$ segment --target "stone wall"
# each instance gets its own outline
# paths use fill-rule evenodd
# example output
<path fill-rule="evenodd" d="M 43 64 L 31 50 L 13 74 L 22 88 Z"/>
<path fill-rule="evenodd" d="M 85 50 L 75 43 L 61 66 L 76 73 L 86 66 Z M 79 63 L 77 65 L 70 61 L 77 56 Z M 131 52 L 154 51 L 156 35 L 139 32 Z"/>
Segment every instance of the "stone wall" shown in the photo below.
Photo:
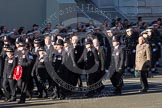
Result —
<path fill-rule="evenodd" d="M 124 12 L 126 14 L 162 14 L 162 1 L 160 0 L 114 0 L 114 5 Z"/>
<path fill-rule="evenodd" d="M 4 25 L 8 27 L 9 29 L 10 30 L 16 27 L 24 26 L 26 29 L 30 29 L 34 23 L 38 24 L 42 28 L 44 28 L 46 24 L 46 22 L 52 22 L 53 26 L 54 26 L 58 23 L 60 23 L 71 18 L 76 18 L 77 16 L 76 9 L 72 7 L 76 7 L 76 4 L 74 0 L 0 0 L 0 15 L 1 13 L 0 20 L 0 25 Z"/>
<path fill-rule="evenodd" d="M 24 26 L 28 29 L 31 28 L 32 24 L 35 23 L 40 25 L 44 21 L 46 17 L 45 13 L 46 7 L 46 1 L 44 0 L 0 0 L 0 25 L 5 25 L 11 29 L 15 27 Z"/>

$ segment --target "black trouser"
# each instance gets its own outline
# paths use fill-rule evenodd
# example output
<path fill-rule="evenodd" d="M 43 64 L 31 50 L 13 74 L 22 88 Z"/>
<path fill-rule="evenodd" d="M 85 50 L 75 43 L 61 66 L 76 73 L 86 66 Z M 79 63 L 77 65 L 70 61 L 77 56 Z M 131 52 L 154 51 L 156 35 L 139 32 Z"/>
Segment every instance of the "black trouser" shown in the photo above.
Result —
<path fill-rule="evenodd" d="M 127 51 L 126 53 L 125 62 L 125 66 L 131 68 L 133 68 L 135 64 L 134 65 L 135 61 L 135 53 L 132 53 L 131 49 L 130 51 Z"/>
<path fill-rule="evenodd" d="M 2 86 L 2 78 L 0 76 L 0 99 L 1 97 L 2 95 L 3 97 Z"/>
<path fill-rule="evenodd" d="M 112 83 L 112 84 L 116 89 L 117 91 L 121 91 L 123 85 L 123 81 L 122 74 L 121 72 L 114 72 L 114 73 L 110 79 Z"/>
<path fill-rule="evenodd" d="M 45 68 L 41 68 L 39 69 L 38 70 L 37 78 L 38 80 L 38 85 L 40 86 L 38 86 L 40 94 L 41 95 L 47 96 L 46 83 L 45 85 L 46 79 L 46 75 L 45 74 L 47 73 Z"/>
<path fill-rule="evenodd" d="M 39 92 L 39 85 L 38 80 L 36 75 L 34 73 L 33 79 L 35 82 L 36 86 Z"/>
<path fill-rule="evenodd" d="M 147 90 L 148 88 L 148 84 L 147 75 L 148 71 L 139 71 L 140 73 L 140 79 L 142 90 Z"/>
<path fill-rule="evenodd" d="M 32 98 L 34 86 L 33 80 L 32 76 L 29 76 L 29 79 L 27 91 L 27 95 L 31 98 Z"/>
<path fill-rule="evenodd" d="M 23 78 L 19 80 L 18 79 L 17 84 L 21 91 L 20 101 L 25 101 L 26 97 L 26 94 L 29 80 L 27 79 L 29 78 Z"/>
<path fill-rule="evenodd" d="M 92 93 L 93 94 L 94 93 L 96 88 L 95 89 L 94 83 L 95 85 L 96 73 L 97 72 L 93 73 L 88 74 L 87 78 L 88 76 L 87 83 L 87 84 L 89 88 L 88 89 L 88 93 Z"/>
<path fill-rule="evenodd" d="M 101 85 L 97 88 L 98 93 L 99 92 L 104 88 L 103 82 L 102 84 L 102 79 L 105 74 L 105 72 L 100 70 L 99 69 L 95 76 L 95 83 L 97 83 L 97 85 Z"/>
<path fill-rule="evenodd" d="M 16 88 L 15 84 L 16 86 L 16 81 L 12 79 L 4 78 L 2 84 L 2 85 L 4 92 L 5 97 L 8 99 L 11 97 L 14 98 L 16 98 Z M 9 86 L 9 91 L 8 89 Z"/>
<path fill-rule="evenodd" d="M 49 74 L 47 72 L 46 75 L 48 82 L 49 86 L 48 89 L 50 90 L 54 88 L 52 82 L 53 84 L 53 81 Z"/>

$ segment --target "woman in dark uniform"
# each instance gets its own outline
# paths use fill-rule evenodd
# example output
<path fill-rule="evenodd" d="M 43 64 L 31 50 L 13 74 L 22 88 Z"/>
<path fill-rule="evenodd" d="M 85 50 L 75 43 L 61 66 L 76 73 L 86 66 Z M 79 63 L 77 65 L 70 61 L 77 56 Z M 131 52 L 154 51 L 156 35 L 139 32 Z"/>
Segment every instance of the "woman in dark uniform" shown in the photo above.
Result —
<path fill-rule="evenodd" d="M 45 50 L 43 47 L 40 47 L 38 50 L 38 56 L 35 63 L 34 67 L 32 71 L 32 75 L 34 75 L 35 74 L 38 80 L 38 87 L 39 93 L 40 93 L 38 97 L 40 98 L 44 97 L 42 98 L 47 98 L 48 97 L 47 92 L 46 86 L 45 83 L 47 78 L 46 74 L 47 76 L 47 73 L 44 62 L 45 58 L 45 53 L 46 55 Z M 34 73 L 35 72 L 37 73 Z"/>
<path fill-rule="evenodd" d="M 17 64 L 17 57 L 14 56 L 14 50 L 12 48 L 8 48 L 6 51 L 7 57 L 6 56 L 5 61 L 3 75 L 3 81 L 2 85 L 4 92 L 6 98 L 5 101 L 10 101 L 8 102 L 16 101 L 16 85 L 15 87 L 16 82 L 13 78 L 13 71 Z M 8 87 L 8 85 L 10 90 L 9 92 Z"/>

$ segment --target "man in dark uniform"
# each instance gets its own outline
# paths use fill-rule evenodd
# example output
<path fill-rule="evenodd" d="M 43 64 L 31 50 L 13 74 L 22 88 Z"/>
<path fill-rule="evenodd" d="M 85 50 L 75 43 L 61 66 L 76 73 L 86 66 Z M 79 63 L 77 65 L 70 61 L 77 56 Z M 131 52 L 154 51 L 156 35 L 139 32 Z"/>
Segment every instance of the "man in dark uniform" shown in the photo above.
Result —
<path fill-rule="evenodd" d="M 115 71 L 110 79 L 112 83 L 112 84 L 115 88 L 114 94 L 117 95 L 121 95 L 122 88 L 123 84 L 123 78 L 122 78 L 124 70 L 124 59 L 125 55 L 123 46 L 120 45 L 120 41 L 119 37 L 115 37 L 113 41 L 114 50 L 112 56 L 113 54 L 113 57 L 115 65 L 115 70 L 113 71 Z"/>
<path fill-rule="evenodd" d="M 135 49 L 137 42 L 137 41 L 134 34 L 133 33 L 132 29 L 130 28 L 126 30 L 126 35 L 124 39 L 124 43 L 126 52 L 126 56 L 125 60 L 126 58 L 125 65 L 128 73 L 129 72 L 133 74 L 134 73 L 135 59 Z"/>
<path fill-rule="evenodd" d="M 20 53 L 19 51 L 18 56 L 18 65 L 19 65 L 21 66 L 23 70 L 21 79 L 17 81 L 17 84 L 21 91 L 20 101 L 17 103 L 25 103 L 26 97 L 26 93 L 28 85 L 29 79 L 29 77 L 31 73 L 29 70 L 30 69 L 29 66 L 31 65 L 32 59 L 31 61 L 31 56 L 30 56 L 28 51 L 27 50 L 25 46 L 25 43 L 21 42 L 19 44 Z"/>
<path fill-rule="evenodd" d="M 6 98 L 5 101 L 10 101 L 8 102 L 16 101 L 16 82 L 13 78 L 13 73 L 15 66 L 16 68 L 17 62 L 17 57 L 14 56 L 14 50 L 12 48 L 8 48 L 6 51 L 7 57 L 6 56 L 5 61 L 3 75 L 3 81 L 2 85 L 4 93 Z M 9 85 L 9 89 L 8 91 L 8 87 Z"/>
<path fill-rule="evenodd" d="M 48 59 L 48 61 L 52 61 L 50 60 L 51 58 L 52 52 L 54 55 L 55 51 L 55 50 L 52 44 L 51 43 L 51 38 L 50 34 L 46 33 L 44 36 L 44 40 L 45 46 L 44 46 L 46 53 L 46 59 Z M 56 98 L 54 97 L 57 97 L 54 92 L 56 91 L 55 84 L 56 83 L 52 80 L 51 75 L 53 74 L 51 70 L 51 72 L 49 71 L 48 71 L 47 75 L 48 85 L 49 83 L 48 92 L 50 94 L 49 97 L 51 95 L 53 100 L 54 99 Z M 47 66 L 46 68 L 48 68 Z"/>
<path fill-rule="evenodd" d="M 109 78 L 113 75 L 114 69 L 115 68 L 114 65 L 115 64 L 114 61 L 112 54 L 113 50 L 112 40 L 117 36 L 115 30 L 117 28 L 114 27 L 112 28 L 111 29 L 106 31 L 107 33 L 107 38 L 110 46 L 108 46 L 109 48 L 109 52 L 107 52 L 108 54 L 107 53 L 105 64 L 106 64 L 105 68 L 106 76 L 107 77 Z M 108 64 L 108 67 L 107 65 Z"/>
<path fill-rule="evenodd" d="M 162 35 L 161 37 L 160 33 L 158 29 L 159 25 L 157 24 L 153 24 L 152 35 L 152 42 L 155 44 L 156 48 L 156 52 L 155 50 L 156 56 L 154 56 L 154 58 L 156 61 L 155 67 L 157 65 L 158 67 L 159 63 L 159 59 L 161 58 L 161 46 L 162 40 L 161 39 Z"/>
<path fill-rule="evenodd" d="M 60 77 L 63 81 L 65 77 L 64 75 L 64 71 L 61 70 L 63 70 L 61 64 L 62 66 L 63 54 L 64 43 L 62 39 L 58 39 L 56 43 L 57 47 L 57 49 L 55 55 L 54 54 L 52 58 L 53 62 L 53 68 L 54 66 L 55 75 L 56 73 L 58 77 L 57 78 L 56 77 L 57 76 L 53 76 L 53 78 L 55 78 L 54 81 L 55 79 L 56 86 L 57 92 L 56 90 L 57 94 L 57 97 L 61 99 L 65 99 L 66 97 L 66 93 L 65 95 L 64 90 L 58 82 L 56 82 L 56 80 L 59 76 L 59 79 Z"/>
<path fill-rule="evenodd" d="M 100 46 L 98 39 L 94 39 L 93 42 L 94 47 L 96 48 L 99 60 L 99 68 L 97 72 L 96 73 L 96 83 L 100 83 L 101 86 L 97 89 L 97 91 L 99 94 L 104 87 L 103 82 L 102 84 L 102 79 L 105 74 L 105 52 L 103 48 L 103 47 Z"/>
<path fill-rule="evenodd" d="M 60 71 L 64 71 L 62 72 L 66 74 L 65 75 L 63 75 L 67 77 L 63 78 L 65 81 L 67 83 L 72 85 L 74 80 L 75 75 L 74 77 L 73 73 L 74 75 L 73 69 L 73 65 L 75 62 L 73 58 L 73 56 L 71 56 L 72 50 L 72 48 L 70 46 L 70 39 L 66 37 L 64 39 L 64 49 L 62 54 L 63 58 L 62 63 L 62 70 Z M 77 80 L 78 82 L 78 79 Z"/>
<path fill-rule="evenodd" d="M 92 40 L 91 39 L 87 39 L 85 40 L 86 48 L 84 50 L 82 55 L 78 62 L 79 63 L 83 61 L 84 63 L 84 68 L 86 72 L 87 76 L 87 83 L 89 91 L 88 92 L 86 95 L 88 97 L 92 97 L 95 93 L 95 89 L 97 88 L 92 88 L 92 85 L 96 84 L 95 83 L 95 81 L 96 73 L 99 67 L 99 61 L 97 53 L 97 51 L 93 46 Z"/>
<path fill-rule="evenodd" d="M 71 84 L 69 85 L 77 86 L 72 84 L 74 84 L 74 79 L 77 83 L 78 80 L 78 77 L 74 75 L 76 74 L 73 70 L 75 62 L 73 58 L 75 56 L 70 55 L 73 54 L 72 49 L 70 46 L 70 39 L 67 37 L 65 37 L 64 40 L 64 48 L 62 52 L 62 61 L 61 65 L 59 69 L 60 73 L 59 72 L 60 78 L 67 84 Z M 66 97 L 71 94 L 71 91 L 67 90 L 69 89 L 67 88 L 60 87 L 62 96 L 64 97 L 62 98 Z"/>
<path fill-rule="evenodd" d="M 1 91 L 2 87 L 2 78 L 4 65 L 4 61 L 1 55 L 0 56 L 0 100 L 2 98 L 3 94 L 2 89 Z"/>
<path fill-rule="evenodd" d="M 6 51 L 9 47 L 8 43 L 7 45 L 5 45 L 7 44 L 3 45 L 2 51 L 0 55 L 0 87 L 1 89 L 2 87 L 2 85 L 3 73 L 5 61 L 5 59 L 7 55 L 6 56 Z M 0 97 L 3 96 L 2 90 L 0 89 L 0 93 Z"/>
<path fill-rule="evenodd" d="M 77 36 L 73 36 L 71 42 L 72 43 L 71 48 L 71 53 L 69 53 L 73 56 L 71 56 L 72 58 L 75 62 L 74 68 L 75 68 L 75 64 L 78 68 L 83 69 L 83 65 L 84 66 L 83 62 L 77 63 L 83 52 L 83 48 L 84 50 L 83 46 L 79 45 L 78 41 L 79 43 L 79 40 Z M 75 86 L 78 84 L 79 87 L 83 86 L 82 85 L 81 74 L 78 74 L 81 72 L 76 71 L 78 72 L 74 72 L 72 73 L 73 75 L 72 85 Z"/>
<path fill-rule="evenodd" d="M 44 43 L 45 41 L 45 46 L 44 46 L 46 53 L 47 58 L 45 59 L 49 59 L 50 54 L 54 49 L 52 45 L 51 44 L 51 38 L 49 34 L 47 34 L 46 36 L 45 34 Z M 49 85 L 48 90 L 54 89 L 53 88 L 52 84 L 53 82 L 49 74 L 47 74 L 47 77 Z"/>
<path fill-rule="evenodd" d="M 57 37 L 53 36 L 51 38 L 52 47 L 54 48 L 50 48 L 54 50 L 51 50 L 49 54 L 46 54 L 46 60 L 47 60 L 46 64 L 46 68 L 48 73 L 47 78 L 48 79 L 50 84 L 51 84 L 48 90 L 49 93 L 48 93 L 52 100 L 57 99 L 55 98 L 59 98 L 59 93 L 58 88 L 59 88 L 57 83 L 54 81 L 53 76 L 54 78 L 53 71 L 51 70 L 49 70 L 49 64 L 47 63 L 53 64 L 50 66 L 52 66 L 54 70 L 55 66 L 55 57 L 57 50 L 57 46 L 56 41 L 57 43 Z"/>
<path fill-rule="evenodd" d="M 109 40 L 107 37 L 107 33 L 105 36 L 105 33 L 101 32 L 100 28 L 98 26 L 96 29 L 95 27 L 95 31 L 94 34 L 97 38 L 99 42 L 100 46 L 102 46 L 104 51 L 105 51 L 105 56 L 107 59 L 105 65 L 106 63 L 105 67 L 107 71 L 108 70 L 111 62 L 111 48 Z M 111 32 L 112 32 L 112 30 L 108 31 Z"/>

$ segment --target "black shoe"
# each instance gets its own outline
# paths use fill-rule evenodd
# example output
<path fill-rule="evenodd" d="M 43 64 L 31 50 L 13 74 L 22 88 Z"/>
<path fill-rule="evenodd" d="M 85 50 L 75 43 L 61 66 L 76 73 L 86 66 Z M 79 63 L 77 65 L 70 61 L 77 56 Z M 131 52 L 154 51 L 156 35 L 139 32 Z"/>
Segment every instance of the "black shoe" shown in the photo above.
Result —
<path fill-rule="evenodd" d="M 12 102 L 16 101 L 16 98 L 11 97 L 8 101 L 8 102 Z"/>
<path fill-rule="evenodd" d="M 8 100 L 10 99 L 6 98 L 5 97 L 4 102 L 8 102 Z"/>
<path fill-rule="evenodd" d="M 113 94 L 118 96 L 122 94 L 121 91 L 122 90 L 115 90 L 113 93 Z"/>
<path fill-rule="evenodd" d="M 48 98 L 48 95 L 44 95 L 46 96 L 43 96 L 43 98 Z"/>
<path fill-rule="evenodd" d="M 19 103 L 17 104 L 21 104 L 26 102 L 22 100 L 21 100 L 17 102 Z"/>
<path fill-rule="evenodd" d="M 91 98 L 96 94 L 94 92 L 90 92 L 85 95 L 87 98 Z"/>
<path fill-rule="evenodd" d="M 142 89 L 144 90 L 139 90 L 140 93 L 147 93 L 147 89 Z"/>
<path fill-rule="evenodd" d="M 32 97 L 29 97 L 28 100 L 31 101 L 32 99 Z"/>
<path fill-rule="evenodd" d="M 55 100 L 59 97 L 56 95 L 53 96 L 49 99 L 54 100 Z"/>
<path fill-rule="evenodd" d="M 65 100 L 66 98 L 66 96 L 62 96 L 64 95 L 60 96 L 60 100 Z"/>
<path fill-rule="evenodd" d="M 102 86 L 96 90 L 97 94 L 100 94 L 105 87 L 104 85 Z"/>
<path fill-rule="evenodd" d="M 42 95 L 38 95 L 37 99 L 38 98 L 42 98 Z"/>

